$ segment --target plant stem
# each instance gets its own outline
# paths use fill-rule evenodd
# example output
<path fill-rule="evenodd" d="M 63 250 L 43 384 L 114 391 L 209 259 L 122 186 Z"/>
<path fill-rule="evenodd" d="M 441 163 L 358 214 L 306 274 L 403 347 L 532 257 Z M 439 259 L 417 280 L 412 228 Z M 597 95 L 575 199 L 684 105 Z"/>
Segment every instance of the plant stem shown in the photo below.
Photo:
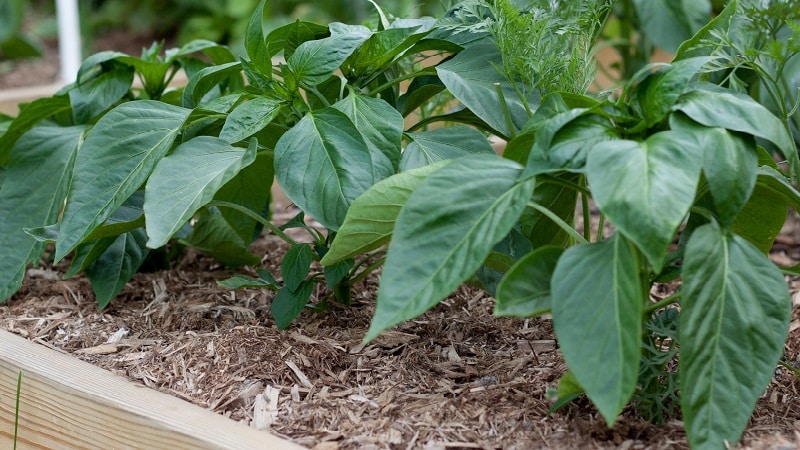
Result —
<path fill-rule="evenodd" d="M 435 75 L 436 73 L 435 68 L 429 67 L 416 72 L 398 77 L 391 80 L 373 89 L 366 94 L 368 96 L 374 96 L 386 89 L 402 82 L 403 81 L 415 78 L 419 76 L 430 75 Z"/>
<path fill-rule="evenodd" d="M 297 245 L 298 243 L 269 221 L 258 214 L 243 206 L 230 202 L 218 200 L 215 200 L 208 203 L 207 206 L 226 207 L 237 211 L 257 221 L 267 228 L 274 234 L 278 236 L 286 242 L 292 245 Z"/>
<path fill-rule="evenodd" d="M 676 301 L 682 297 L 682 292 L 679 291 L 657 302 L 652 304 L 645 308 L 644 314 L 649 315 L 658 310 L 676 302 Z"/>
<path fill-rule="evenodd" d="M 581 195 L 581 199 L 583 219 L 584 236 L 587 240 L 591 240 L 591 213 L 589 203 L 589 199 L 587 194 L 582 192 Z M 582 178 L 580 184 L 581 186 L 585 188 L 585 178 Z"/>
<path fill-rule="evenodd" d="M 384 264 L 386 258 L 385 256 L 372 263 L 351 279 L 349 283 L 351 286 L 362 280 L 368 276 L 372 272 L 379 267 Z"/>
<path fill-rule="evenodd" d="M 316 86 L 307 86 L 305 87 L 306 91 L 311 93 L 326 107 L 332 106 L 331 105 L 327 98 L 318 90 Z"/>
<path fill-rule="evenodd" d="M 585 244 L 590 242 L 557 215 L 545 207 L 533 202 L 529 202 L 528 206 L 540 212 L 555 223 L 578 242 Z"/>

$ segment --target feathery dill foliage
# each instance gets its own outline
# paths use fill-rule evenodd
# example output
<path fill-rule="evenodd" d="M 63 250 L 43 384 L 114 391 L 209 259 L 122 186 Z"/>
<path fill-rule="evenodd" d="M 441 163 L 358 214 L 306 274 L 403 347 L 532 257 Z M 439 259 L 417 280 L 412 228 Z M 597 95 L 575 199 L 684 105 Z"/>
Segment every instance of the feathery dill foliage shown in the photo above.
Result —
<path fill-rule="evenodd" d="M 614 0 L 565 1 L 557 0 L 530 0 L 527 7 L 521 10 L 513 0 L 495 0 L 492 10 L 495 18 L 490 29 L 503 57 L 503 69 L 507 78 L 521 84 L 525 91 L 536 88 L 545 93 L 555 91 L 561 91 L 584 94 L 595 76 L 596 69 L 593 58 L 592 48 L 599 35 Z"/>

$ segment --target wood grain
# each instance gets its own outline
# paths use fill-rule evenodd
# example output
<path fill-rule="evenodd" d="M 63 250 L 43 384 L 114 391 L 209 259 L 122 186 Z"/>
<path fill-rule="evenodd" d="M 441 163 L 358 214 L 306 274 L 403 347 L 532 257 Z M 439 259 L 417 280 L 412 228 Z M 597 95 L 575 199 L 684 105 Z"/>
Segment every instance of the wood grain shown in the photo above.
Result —
<path fill-rule="evenodd" d="M 12 448 L 18 373 L 22 370 L 19 429 L 17 444 L 19 449 L 233 449 L 237 450 L 256 449 L 297 450 L 304 448 L 290 442 L 235 422 L 187 402 L 133 383 L 122 377 L 29 341 L 16 335 L 0 330 L 0 448 Z"/>

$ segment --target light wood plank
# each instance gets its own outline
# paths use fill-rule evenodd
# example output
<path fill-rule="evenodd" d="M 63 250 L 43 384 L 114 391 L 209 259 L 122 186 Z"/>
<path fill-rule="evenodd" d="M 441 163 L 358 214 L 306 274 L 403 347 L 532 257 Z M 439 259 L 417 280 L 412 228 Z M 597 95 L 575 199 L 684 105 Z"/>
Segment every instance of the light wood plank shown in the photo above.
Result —
<path fill-rule="evenodd" d="M 18 449 L 187 449 L 257 449 L 298 450 L 304 448 L 290 442 L 225 418 L 212 412 L 179 399 L 133 383 L 120 376 L 29 341 L 16 335 L 0 330 L 0 448 L 12 448 L 18 371 L 24 372 L 21 387 Z"/>

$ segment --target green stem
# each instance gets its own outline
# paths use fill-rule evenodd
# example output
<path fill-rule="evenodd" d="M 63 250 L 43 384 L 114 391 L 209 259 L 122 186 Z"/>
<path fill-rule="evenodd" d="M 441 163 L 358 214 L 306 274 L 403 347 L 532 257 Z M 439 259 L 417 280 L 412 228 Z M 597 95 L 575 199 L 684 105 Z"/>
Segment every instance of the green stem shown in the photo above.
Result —
<path fill-rule="evenodd" d="M 585 193 L 581 193 L 581 200 L 583 219 L 584 236 L 587 240 L 591 240 L 591 214 L 588 195 Z M 582 179 L 580 185 L 585 188 L 585 179 Z"/>
<path fill-rule="evenodd" d="M 645 316 L 647 316 L 669 305 L 674 303 L 682 297 L 682 292 L 676 292 L 671 295 L 661 300 L 646 307 L 644 312 Z"/>
<path fill-rule="evenodd" d="M 230 202 L 218 200 L 215 200 L 208 203 L 207 206 L 226 207 L 237 211 L 255 220 L 260 223 L 274 234 L 278 236 L 286 242 L 292 245 L 297 245 L 298 243 L 269 221 L 251 210 L 243 206 Z"/>
<path fill-rule="evenodd" d="M 599 223 L 597 233 L 596 235 L 595 242 L 600 242 L 603 238 L 603 234 L 605 222 L 606 217 L 602 212 L 599 217 Z"/>
<path fill-rule="evenodd" d="M 529 202 L 528 206 L 540 212 L 551 220 L 578 242 L 585 244 L 590 242 L 557 215 L 545 207 L 533 202 Z"/>
<path fill-rule="evenodd" d="M 385 263 L 386 257 L 382 257 L 369 265 L 365 268 L 359 273 L 350 280 L 349 283 L 351 286 L 357 283 L 365 278 L 372 272 Z"/>
<path fill-rule="evenodd" d="M 327 98 L 318 90 L 316 86 L 307 86 L 305 87 L 306 91 L 311 93 L 326 107 L 332 106 L 331 105 Z"/>
<path fill-rule="evenodd" d="M 429 67 L 416 72 L 398 77 L 387 82 L 370 91 L 365 95 L 370 96 L 374 96 L 386 89 L 396 85 L 406 80 L 415 78 L 419 76 L 432 75 L 436 75 L 436 71 L 434 67 Z"/>

